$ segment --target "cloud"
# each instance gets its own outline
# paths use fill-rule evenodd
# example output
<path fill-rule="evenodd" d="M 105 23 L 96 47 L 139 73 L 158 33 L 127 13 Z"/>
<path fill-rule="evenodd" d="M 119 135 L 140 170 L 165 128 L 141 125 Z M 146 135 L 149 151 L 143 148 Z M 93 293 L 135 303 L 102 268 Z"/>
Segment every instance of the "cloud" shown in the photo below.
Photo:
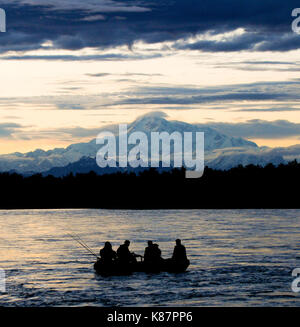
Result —
<path fill-rule="evenodd" d="M 261 120 L 249 120 L 242 123 L 226 123 L 220 122 L 214 123 L 208 122 L 209 126 L 225 134 L 235 137 L 249 138 L 268 139 L 276 139 L 300 136 L 300 124 L 291 122 L 284 120 L 269 121 Z M 198 126 L 207 126 L 205 125 L 199 124 Z"/>
<path fill-rule="evenodd" d="M 11 138 L 15 132 L 22 128 L 22 125 L 14 123 L 0 123 L 0 137 L 3 138 Z"/>
<path fill-rule="evenodd" d="M 268 101 L 277 102 L 299 102 L 300 98 L 300 81 L 291 81 L 279 82 L 263 82 L 244 84 L 237 84 L 214 87 L 201 88 L 184 86 L 154 86 L 138 87 L 128 92 L 127 96 L 122 96 L 122 92 L 118 94 L 121 95 L 115 99 L 105 104 L 110 106 L 123 105 L 152 105 L 156 104 L 165 105 L 190 105 L 214 103 L 227 103 L 227 109 L 229 103 L 245 101 L 264 102 Z"/>
<path fill-rule="evenodd" d="M 147 60 L 155 58 L 158 58 L 162 56 L 161 54 L 142 55 L 136 54 L 104 54 L 102 55 L 30 55 L 4 56 L 0 57 L 1 60 L 36 60 L 59 61 L 99 61 L 97 60 L 106 61 L 117 61 L 140 60 Z"/>
<path fill-rule="evenodd" d="M 78 138 L 90 137 L 95 138 L 99 133 L 100 128 L 88 128 L 76 127 L 72 127 L 74 128 L 69 128 L 57 129 L 56 132 L 58 133 L 62 133 L 67 134 L 71 137 Z"/>
<path fill-rule="evenodd" d="M 143 119 L 147 117 L 148 118 L 164 118 L 164 119 L 168 118 L 168 115 L 165 113 L 161 111 L 152 111 L 137 118 L 137 120 L 139 119 Z"/>
<path fill-rule="evenodd" d="M 244 34 L 218 40 L 200 40 L 195 42 L 187 43 L 183 43 L 183 45 L 180 41 L 177 45 L 175 43 L 175 48 L 182 50 L 199 50 L 207 52 L 228 52 L 246 50 L 251 50 L 258 43 L 262 42 L 264 39 L 263 35 L 255 33 L 244 33 Z"/>
<path fill-rule="evenodd" d="M 300 37 L 291 31 L 291 25 L 293 18 L 291 14 L 292 9 L 300 6 L 297 0 L 284 1 L 280 0 L 255 0 L 246 3 L 239 0 L 213 0 L 209 1 L 179 0 L 155 0 L 151 1 L 135 0 L 114 1 L 110 0 L 48 0 L 45 4 L 45 0 L 0 0 L 1 7 L 5 8 L 7 13 L 7 32 L 0 36 L 0 53 L 11 51 L 25 51 L 45 48 L 45 42 L 52 41 L 52 49 L 61 49 L 76 50 L 89 47 L 98 49 L 109 48 L 124 45 L 132 46 L 136 41 L 143 41 L 147 43 L 153 43 L 169 41 L 176 43 L 174 49 L 209 51 L 239 51 L 243 50 L 260 51 L 287 51 L 300 48 Z M 208 34 L 212 35 L 212 39 L 194 41 L 188 44 L 175 42 L 197 35 L 204 36 Z M 246 32 L 241 35 L 222 39 L 222 34 L 233 31 L 241 28 Z"/>
<path fill-rule="evenodd" d="M 95 12 L 111 13 L 116 12 L 144 12 L 149 11 L 149 9 L 141 6 L 132 5 L 129 3 L 119 1 L 107 0 L 85 0 L 84 2 L 80 0 L 47 0 L 47 3 L 43 0 L 10 0 L 10 1 L 18 4 L 22 3 L 27 5 L 40 6 L 44 7 L 48 10 L 79 10 Z"/>
<path fill-rule="evenodd" d="M 86 76 L 93 77 L 105 77 L 113 75 L 109 73 L 89 73 L 85 75 L 88 75 Z"/>
<path fill-rule="evenodd" d="M 171 109 L 178 109 L 182 106 L 201 110 L 201 106 L 196 107 L 196 105 L 209 104 L 211 110 L 258 111 L 297 111 L 300 98 L 300 80 L 291 80 L 293 81 L 262 82 L 243 84 L 222 85 L 213 87 L 203 87 L 179 86 L 175 85 L 165 86 L 166 84 L 151 85 L 143 87 L 138 84 L 134 87 L 127 87 L 124 91 L 120 90 L 112 92 L 82 95 L 84 94 L 64 94 L 49 96 L 15 97 L 0 97 L 0 106 L 23 105 L 30 105 L 34 107 L 56 108 L 62 110 L 98 110 L 124 106 L 131 106 L 135 109 L 146 108 L 140 105 L 162 105 Z M 268 102 L 272 102 L 271 106 Z"/>
<path fill-rule="evenodd" d="M 10 134 L 6 134 L 2 135 L 1 131 L 2 129 L 0 125 L 0 137 L 4 137 L 8 138 L 13 136 L 14 140 L 18 139 L 19 140 L 37 140 L 46 139 L 69 142 L 79 141 L 85 138 L 89 138 L 92 139 L 96 138 L 102 128 L 83 128 L 78 126 L 74 127 L 57 128 L 47 129 L 26 129 L 22 128 L 14 129 Z M 108 123 L 107 121 L 98 121 L 99 124 Z"/>
<path fill-rule="evenodd" d="M 89 16 L 82 18 L 82 21 L 93 21 L 104 20 L 107 18 L 103 15 L 92 15 L 94 16 Z"/>
<path fill-rule="evenodd" d="M 88 73 L 87 76 L 92 77 L 99 77 L 116 76 L 120 76 L 135 77 L 139 77 L 137 76 L 144 77 L 149 77 L 160 76 L 164 76 L 161 74 L 156 74 L 138 73 L 123 73 L 119 74 L 103 73 Z"/>
<path fill-rule="evenodd" d="M 215 95 L 184 96 L 170 97 L 171 96 L 159 97 L 146 97 L 123 99 L 118 101 L 113 104 L 116 105 L 123 105 L 136 104 L 144 105 L 149 104 L 180 105 L 188 105 L 209 103 L 218 102 L 254 101 L 287 100 L 285 93 L 272 93 L 263 92 L 265 93 L 253 92 L 242 92 L 234 93 L 230 93 Z"/>
<path fill-rule="evenodd" d="M 225 52 L 248 51 L 266 51 L 281 52 L 299 49 L 300 47 L 300 38 L 298 34 L 290 32 L 283 33 L 275 32 L 276 33 L 252 31 L 246 31 L 240 35 L 235 35 L 231 37 L 225 37 L 219 34 L 220 39 L 202 40 L 187 43 L 185 42 L 179 42 L 174 45 L 175 48 L 181 50 L 197 50 L 205 52 Z M 213 35 L 214 39 L 215 35 Z"/>
<path fill-rule="evenodd" d="M 239 62 L 235 61 L 237 62 L 228 62 L 214 65 L 214 68 L 221 68 L 238 70 L 247 71 L 265 71 L 286 72 L 296 72 L 300 71 L 300 62 L 278 61 L 245 61 Z"/>
<path fill-rule="evenodd" d="M 57 103 L 56 105 L 58 109 L 65 110 L 81 110 L 85 109 L 81 104 L 67 103 Z"/>
<path fill-rule="evenodd" d="M 246 139 L 269 139 L 300 138 L 300 123 L 295 123 L 285 120 L 265 121 L 267 120 L 252 120 L 236 123 L 213 122 L 211 120 L 204 124 L 194 124 L 200 128 L 212 128 L 224 134 L 234 137 L 240 137 Z M 0 138 L 9 138 L 25 140 L 44 139 L 51 139 L 55 138 L 57 140 L 74 142 L 76 140 L 82 141 L 84 138 L 94 139 L 102 129 L 108 130 L 117 128 L 117 125 L 111 125 L 107 126 L 108 121 L 97 121 L 102 126 L 98 127 L 83 128 L 78 126 L 59 128 L 37 129 L 27 126 L 26 127 L 15 123 L 4 123 L 0 124 Z M 136 119 L 147 117 L 160 118 L 165 118 L 169 117 L 165 113 L 158 111 L 152 111 Z M 106 127 L 102 127 L 104 123 Z M 293 155 L 290 151 L 289 155 Z"/>
<path fill-rule="evenodd" d="M 240 109 L 237 111 L 254 112 L 285 112 L 300 111 L 300 107 L 296 108 L 292 106 L 290 107 L 278 107 L 260 108 L 246 108 Z"/>

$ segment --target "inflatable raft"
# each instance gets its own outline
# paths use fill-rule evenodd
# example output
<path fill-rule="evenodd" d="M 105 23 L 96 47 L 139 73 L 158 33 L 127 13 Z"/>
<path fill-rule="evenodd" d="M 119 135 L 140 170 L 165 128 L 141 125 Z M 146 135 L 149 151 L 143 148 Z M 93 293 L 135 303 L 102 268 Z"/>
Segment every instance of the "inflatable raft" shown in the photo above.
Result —
<path fill-rule="evenodd" d="M 161 261 L 154 263 L 153 262 L 149 263 L 143 261 L 124 264 L 116 260 L 108 264 L 103 262 L 102 260 L 98 260 L 94 265 L 94 268 L 97 273 L 104 276 L 116 276 L 129 275 L 135 272 L 154 273 L 166 272 L 173 273 L 181 273 L 185 272 L 190 264 L 189 260 L 182 262 L 176 262 L 171 259 L 162 259 Z"/>

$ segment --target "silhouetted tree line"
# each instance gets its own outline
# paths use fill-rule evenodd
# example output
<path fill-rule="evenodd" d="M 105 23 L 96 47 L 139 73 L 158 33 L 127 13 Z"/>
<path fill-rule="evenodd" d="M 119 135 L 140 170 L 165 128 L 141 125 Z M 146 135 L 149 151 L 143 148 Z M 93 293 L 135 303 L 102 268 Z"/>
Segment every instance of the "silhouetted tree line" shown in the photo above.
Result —
<path fill-rule="evenodd" d="M 120 173 L 100 176 L 93 172 L 86 174 L 69 175 L 62 178 L 56 178 L 52 176 L 44 177 L 40 174 L 27 177 L 18 174 L 0 173 L 1 192 L 0 208 L 5 209 L 16 208 L 127 208 L 136 209 L 169 208 L 179 209 L 190 208 L 300 208 L 299 199 L 300 164 L 294 161 L 286 165 L 275 166 L 270 164 L 265 167 L 250 165 L 246 167 L 240 166 L 226 171 L 222 171 L 206 168 L 204 175 L 201 179 L 186 179 L 184 169 L 158 173 L 155 169 L 146 170 L 138 175 L 131 173 Z"/>

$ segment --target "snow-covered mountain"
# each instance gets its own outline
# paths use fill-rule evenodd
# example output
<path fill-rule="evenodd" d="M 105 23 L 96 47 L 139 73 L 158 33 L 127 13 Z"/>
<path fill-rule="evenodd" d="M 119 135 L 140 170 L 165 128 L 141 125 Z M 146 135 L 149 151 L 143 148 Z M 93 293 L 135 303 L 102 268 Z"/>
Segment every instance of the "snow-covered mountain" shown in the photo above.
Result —
<path fill-rule="evenodd" d="M 280 153 L 273 152 L 272 150 L 259 148 L 252 149 L 240 148 L 228 148 L 226 149 L 218 149 L 206 154 L 205 160 L 205 164 L 211 168 L 222 170 L 227 170 L 231 168 L 235 167 L 239 165 L 246 166 L 250 164 L 256 165 L 265 166 L 270 163 L 275 165 L 284 164 L 288 162 Z"/>
<path fill-rule="evenodd" d="M 175 132 L 205 132 L 205 164 L 214 168 L 223 169 L 227 169 L 240 164 L 260 164 L 264 165 L 270 162 L 277 164 L 284 163 L 287 159 L 300 158 L 300 146 L 289 150 L 284 148 L 272 149 L 259 148 L 256 144 L 245 139 L 232 137 L 221 133 L 212 128 L 201 125 L 201 128 L 196 124 L 189 124 L 184 122 L 167 120 L 165 114 L 158 112 L 145 115 L 128 125 L 128 134 L 134 132 L 141 131 L 145 133 L 150 137 L 151 132 L 166 132 L 170 133 Z M 14 153 L 6 155 L 0 155 L 0 171 L 15 171 L 21 173 L 27 173 L 46 172 L 53 168 L 65 167 L 71 164 L 83 165 L 82 158 L 95 158 L 100 146 L 96 144 L 96 140 L 94 139 L 87 143 L 72 144 L 66 148 L 58 148 L 48 151 L 44 151 L 39 149 L 32 152 L 24 153 Z M 111 125 L 99 129 L 99 133 L 105 131 L 109 131 L 118 137 L 118 125 Z M 286 158 L 282 154 L 284 153 Z"/>
<path fill-rule="evenodd" d="M 128 132 L 129 134 L 138 131 L 142 131 L 146 133 L 150 137 L 150 132 L 169 132 L 167 133 L 179 132 L 183 134 L 185 132 L 205 132 L 205 151 L 211 151 L 215 149 L 219 149 L 235 147 L 246 147 L 257 148 L 256 144 L 247 140 L 240 138 L 235 138 L 221 133 L 216 130 L 209 127 L 210 126 L 205 127 L 201 126 L 200 128 L 197 124 L 189 124 L 184 122 L 176 121 L 170 121 L 166 119 L 166 115 L 161 112 L 156 112 L 149 114 L 145 115 L 139 118 L 131 124 L 129 125 Z"/>

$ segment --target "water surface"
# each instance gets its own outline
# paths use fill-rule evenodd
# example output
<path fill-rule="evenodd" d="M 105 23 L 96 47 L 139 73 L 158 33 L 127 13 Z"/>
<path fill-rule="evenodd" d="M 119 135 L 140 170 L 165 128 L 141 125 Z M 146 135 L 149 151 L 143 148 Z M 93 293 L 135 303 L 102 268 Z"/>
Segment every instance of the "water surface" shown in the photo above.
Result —
<path fill-rule="evenodd" d="M 21 211 L 0 211 L 0 268 L 5 269 L 7 293 L 0 295 L 0 305 L 5 306 L 156 306 L 272 306 L 277 305 L 296 306 L 300 304 L 300 295 L 291 292 L 292 270 L 300 265 L 300 210 L 167 210 L 140 211 L 120 210 L 23 210 Z M 163 273 L 156 275 L 136 273 L 128 277 L 114 277 L 102 278 L 93 272 L 93 258 L 66 234 L 74 231 L 92 248 L 97 252 L 104 241 L 110 240 L 115 248 L 126 239 L 132 240 L 132 251 L 142 254 L 147 240 L 151 239 L 159 243 L 164 257 L 171 257 L 175 238 L 181 238 L 187 249 L 191 264 L 186 274 L 173 274 Z"/>

